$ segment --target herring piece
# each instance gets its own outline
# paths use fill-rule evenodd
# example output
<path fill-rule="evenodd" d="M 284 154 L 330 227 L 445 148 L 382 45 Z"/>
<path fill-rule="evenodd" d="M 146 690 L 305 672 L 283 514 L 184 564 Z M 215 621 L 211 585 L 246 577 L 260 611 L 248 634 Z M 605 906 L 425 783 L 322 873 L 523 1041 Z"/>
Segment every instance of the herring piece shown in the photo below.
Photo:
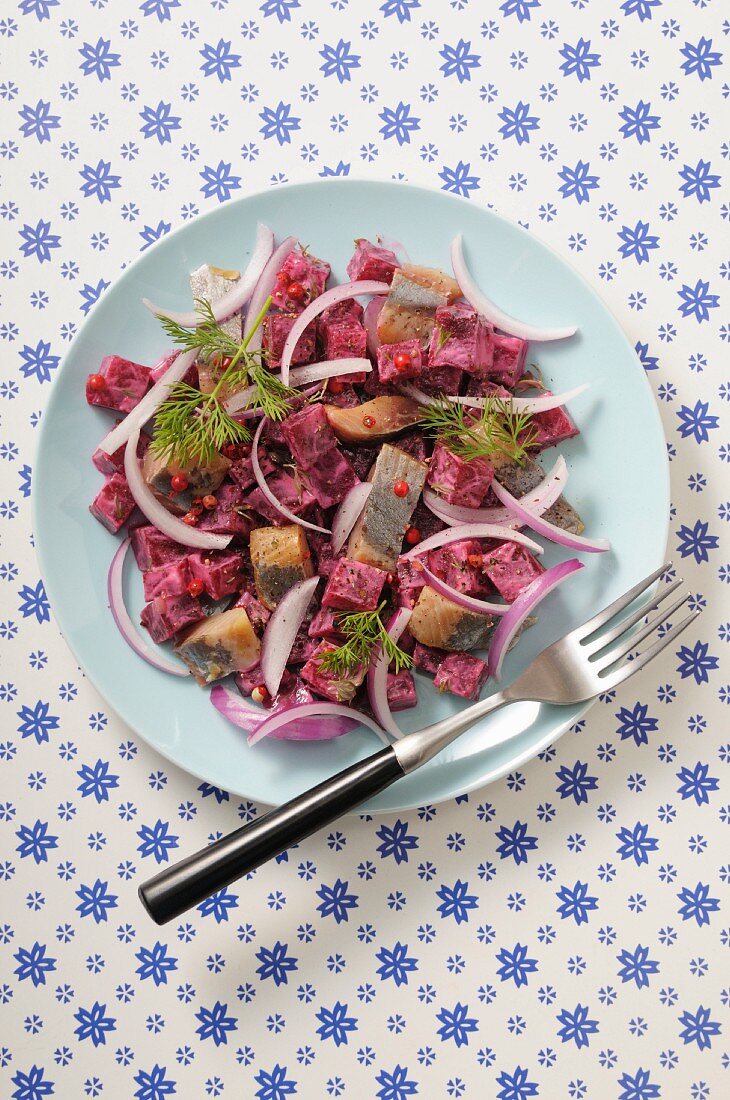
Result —
<path fill-rule="evenodd" d="M 190 630 L 176 646 L 176 652 L 187 664 L 196 680 L 202 685 L 213 682 L 233 672 L 241 672 L 258 664 L 260 653 L 260 643 L 245 609 L 238 607 L 208 617 Z"/>
<path fill-rule="evenodd" d="M 142 471 L 145 481 L 161 502 L 173 513 L 180 514 L 189 511 L 194 498 L 214 494 L 222 482 L 231 464 L 231 460 L 217 452 L 208 464 L 198 464 L 193 460 L 184 466 L 170 460 L 164 455 L 158 455 L 151 446 L 146 451 L 142 465 Z M 171 492 L 171 478 L 178 474 L 183 474 L 187 480 L 187 488 L 180 492 Z"/>
<path fill-rule="evenodd" d="M 254 579 L 258 598 L 269 610 L 273 610 L 286 592 L 299 581 L 313 576 L 313 567 L 311 555 L 304 530 L 296 524 L 277 527 L 262 527 L 252 530 L 250 537 L 250 554 L 254 572 Z"/>
<path fill-rule="evenodd" d="M 442 596 L 427 585 L 422 590 L 416 603 L 409 624 L 410 632 L 417 642 L 428 647 L 456 652 L 485 648 L 495 620 L 487 615 L 480 615 L 464 609 Z"/>
<path fill-rule="evenodd" d="M 325 407 L 327 418 L 336 436 L 343 442 L 374 443 L 390 438 L 421 420 L 422 411 L 419 405 L 409 397 L 382 395 L 353 408 L 341 408 L 330 405 Z"/>
<path fill-rule="evenodd" d="M 402 541 L 425 483 L 427 466 L 391 444 L 385 443 L 367 478 L 374 486 L 349 539 L 347 555 L 350 559 L 388 570 L 394 570 L 402 545 Z M 406 483 L 408 490 L 404 496 L 397 495 L 393 488 L 400 482 Z"/>
<path fill-rule="evenodd" d="M 519 498 L 532 491 L 546 477 L 545 472 L 539 461 L 527 455 L 520 464 L 504 455 L 495 453 L 491 458 L 495 478 L 501 484 L 514 496 Z M 555 503 L 543 513 L 543 518 L 566 531 L 578 535 L 584 532 L 585 526 L 579 514 L 567 500 L 561 495 Z"/>
<path fill-rule="evenodd" d="M 193 299 L 205 299 L 212 305 L 230 291 L 240 278 L 240 272 L 235 270 L 228 270 L 204 264 L 190 274 L 189 280 Z M 242 339 L 242 319 L 240 313 L 236 313 L 221 324 L 221 328 L 239 344 Z"/>
<path fill-rule="evenodd" d="M 424 345 L 429 342 L 433 329 L 436 310 L 453 302 L 461 297 L 461 291 L 455 280 L 439 270 L 406 263 L 395 272 L 388 296 L 379 316 L 377 326 L 378 337 L 381 343 L 395 343 L 416 338 Z"/>

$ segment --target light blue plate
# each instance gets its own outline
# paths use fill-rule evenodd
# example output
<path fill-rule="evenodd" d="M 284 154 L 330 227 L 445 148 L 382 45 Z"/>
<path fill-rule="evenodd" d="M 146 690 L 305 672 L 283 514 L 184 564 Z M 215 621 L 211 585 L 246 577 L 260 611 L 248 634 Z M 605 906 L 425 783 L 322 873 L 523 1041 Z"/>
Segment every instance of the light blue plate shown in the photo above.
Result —
<path fill-rule="evenodd" d="M 83 669 L 114 710 L 140 736 L 170 760 L 212 784 L 257 801 L 278 804 L 380 747 L 370 733 L 360 730 L 338 740 L 319 743 L 267 742 L 249 750 L 243 734 L 218 715 L 209 702 L 208 691 L 153 670 L 129 649 L 114 626 L 107 604 L 105 575 L 117 542 L 87 511 L 102 481 L 89 458 L 111 423 L 111 414 L 85 405 L 84 380 L 111 352 L 151 364 L 168 345 L 159 325 L 140 304 L 144 295 L 169 308 L 189 308 L 188 272 L 205 262 L 226 268 L 244 268 L 259 219 L 273 227 L 279 236 L 294 234 L 316 254 L 332 262 L 334 279 L 343 280 L 354 237 L 381 234 L 402 240 L 415 261 L 449 270 L 449 243 L 457 231 L 463 231 L 469 260 L 480 285 L 508 312 L 539 325 L 578 324 L 580 333 L 569 341 L 532 346 L 527 360 L 538 363 L 555 392 L 589 381 L 592 388 L 570 406 L 583 433 L 562 447 L 571 474 L 566 495 L 585 520 L 588 535 L 609 537 L 613 550 L 603 555 L 583 555 L 587 567 L 546 599 L 538 625 L 526 634 L 504 664 L 508 681 L 548 644 L 573 628 L 661 563 L 667 536 L 669 496 L 665 441 L 652 394 L 632 348 L 606 307 L 576 272 L 531 234 L 471 202 L 401 184 L 334 180 L 276 189 L 223 205 L 162 240 L 130 266 L 96 306 L 67 352 L 44 416 L 33 493 L 35 531 L 45 584 L 58 624 Z M 469 732 L 427 766 L 385 792 L 364 808 L 385 811 L 432 803 L 475 788 L 516 769 L 570 727 L 585 708 L 560 708 L 527 703 L 508 707 Z M 434 691 L 428 678 L 418 675 L 419 707 L 398 716 L 407 732 L 454 711 L 461 703 Z M 129 561 L 128 592 L 133 613 L 142 606 L 140 577 Z M 506 743 L 489 749 L 490 740 L 503 731 L 520 731 Z M 551 546 L 543 559 L 548 565 L 570 555 Z"/>

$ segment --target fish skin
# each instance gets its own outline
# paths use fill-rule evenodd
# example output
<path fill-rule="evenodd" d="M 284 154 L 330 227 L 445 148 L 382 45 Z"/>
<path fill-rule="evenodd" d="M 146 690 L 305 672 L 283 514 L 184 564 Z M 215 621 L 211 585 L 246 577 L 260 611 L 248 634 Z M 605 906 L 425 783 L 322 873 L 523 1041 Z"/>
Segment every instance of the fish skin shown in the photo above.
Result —
<path fill-rule="evenodd" d="M 489 615 L 480 615 L 462 608 L 439 594 L 427 585 L 422 589 L 409 622 L 409 631 L 417 642 L 429 647 L 454 652 L 486 648 L 495 620 Z"/>
<path fill-rule="evenodd" d="M 529 456 L 520 464 L 504 455 L 496 454 L 491 456 L 496 478 L 513 496 L 520 497 L 530 492 L 545 478 L 545 472 L 539 461 Z M 585 531 L 585 525 L 575 508 L 561 495 L 555 503 L 542 514 L 544 519 L 567 532 L 579 535 Z"/>
<path fill-rule="evenodd" d="M 254 580 L 258 598 L 268 610 L 273 610 L 284 595 L 298 581 L 312 577 L 314 572 L 311 554 L 304 531 L 297 525 L 293 524 L 280 527 L 264 527 L 253 529 L 250 538 L 250 555 L 254 573 Z"/>
<path fill-rule="evenodd" d="M 403 538 L 425 483 L 427 465 L 412 457 L 395 446 L 385 443 L 382 447 L 368 477 L 373 488 L 348 542 L 348 558 L 387 570 L 394 570 L 401 550 Z M 395 495 L 393 485 L 400 480 L 408 482 L 408 495 L 402 498 Z"/>

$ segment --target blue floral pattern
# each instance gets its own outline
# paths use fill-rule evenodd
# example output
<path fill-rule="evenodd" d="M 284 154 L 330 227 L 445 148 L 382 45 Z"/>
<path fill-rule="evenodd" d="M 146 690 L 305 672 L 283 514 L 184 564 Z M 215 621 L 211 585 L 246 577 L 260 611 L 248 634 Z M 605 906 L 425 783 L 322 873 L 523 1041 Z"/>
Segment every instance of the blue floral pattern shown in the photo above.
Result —
<path fill-rule="evenodd" d="M 730 281 L 727 116 L 730 22 L 721 0 L 381 0 L 365 5 L 352 0 L 129 0 L 13 0 L 2 11 L 0 282 L 0 1093 L 13 1100 L 74 1098 L 315 1097 L 678 1100 L 714 1100 L 730 1090 L 728 783 L 728 525 Z M 96 696 L 58 635 L 31 546 L 30 498 L 36 429 L 66 344 L 126 264 L 173 228 L 239 193 L 296 180 L 351 175 L 410 179 L 502 210 L 571 258 L 620 318 L 661 407 L 672 470 L 671 552 L 704 616 L 642 679 L 606 696 L 560 743 L 489 789 L 402 815 L 343 820 L 161 930 L 147 920 L 136 898 L 136 882 L 261 812 L 257 806 L 182 774 L 135 740 Z"/>

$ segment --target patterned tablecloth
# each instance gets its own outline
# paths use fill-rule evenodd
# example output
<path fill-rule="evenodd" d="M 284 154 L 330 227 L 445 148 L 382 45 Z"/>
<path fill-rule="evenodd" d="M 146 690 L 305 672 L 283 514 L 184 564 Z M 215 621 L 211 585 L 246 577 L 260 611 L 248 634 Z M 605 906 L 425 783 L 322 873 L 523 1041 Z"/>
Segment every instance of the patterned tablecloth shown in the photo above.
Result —
<path fill-rule="evenodd" d="M 728 785 L 728 398 L 728 221 L 725 58 L 730 14 L 720 0 L 250 0 L 9 0 L 0 15 L 2 196 L 0 422 L 0 1095 L 16 1100 L 108 1098 L 429 1098 L 707 1100 L 730 1091 Z M 579 726 L 528 766 L 482 792 L 394 817 L 349 820 L 298 848 L 163 931 L 146 919 L 136 899 L 136 880 L 257 813 L 257 807 L 178 772 L 133 738 L 89 686 L 57 633 L 32 549 L 30 498 L 36 429 L 65 345 L 126 262 L 180 223 L 230 197 L 293 180 L 348 174 L 406 179 L 470 197 L 520 220 L 575 264 L 621 319 L 656 393 L 666 430 L 672 475 L 671 552 L 704 612 L 696 630 L 639 680 L 602 699 Z"/>

